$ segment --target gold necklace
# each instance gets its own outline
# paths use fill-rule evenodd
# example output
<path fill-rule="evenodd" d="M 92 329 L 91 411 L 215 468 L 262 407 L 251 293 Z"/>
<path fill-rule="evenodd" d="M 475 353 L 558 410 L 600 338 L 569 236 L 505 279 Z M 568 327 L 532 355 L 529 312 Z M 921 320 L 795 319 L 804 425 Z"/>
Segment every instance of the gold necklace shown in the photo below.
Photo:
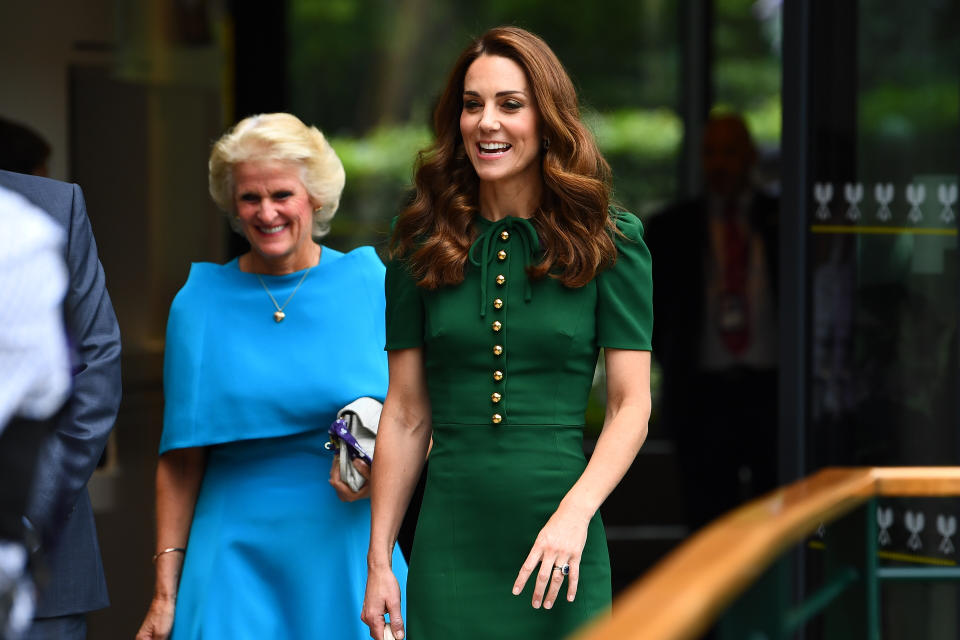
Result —
<path fill-rule="evenodd" d="M 284 308 L 288 305 L 292 298 L 303 283 L 309 272 L 316 265 L 312 265 L 307 268 L 291 294 L 288 297 L 282 306 L 278 304 L 276 300 L 263 280 L 259 273 L 255 274 L 263 288 L 267 293 L 276 309 L 273 315 L 275 322 L 279 323 L 282 322 L 285 317 Z"/>

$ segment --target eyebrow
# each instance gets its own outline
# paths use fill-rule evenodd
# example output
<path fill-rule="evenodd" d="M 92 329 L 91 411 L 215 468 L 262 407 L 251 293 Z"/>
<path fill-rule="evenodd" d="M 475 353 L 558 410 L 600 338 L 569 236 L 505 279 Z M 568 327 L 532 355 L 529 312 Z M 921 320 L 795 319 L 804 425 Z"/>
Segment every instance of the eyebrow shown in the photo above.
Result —
<path fill-rule="evenodd" d="M 496 92 L 495 97 L 500 97 L 508 95 L 516 94 L 520 94 L 526 96 L 526 92 L 522 90 L 508 90 L 504 91 Z M 479 92 L 469 90 L 465 90 L 463 94 L 479 97 Z"/>

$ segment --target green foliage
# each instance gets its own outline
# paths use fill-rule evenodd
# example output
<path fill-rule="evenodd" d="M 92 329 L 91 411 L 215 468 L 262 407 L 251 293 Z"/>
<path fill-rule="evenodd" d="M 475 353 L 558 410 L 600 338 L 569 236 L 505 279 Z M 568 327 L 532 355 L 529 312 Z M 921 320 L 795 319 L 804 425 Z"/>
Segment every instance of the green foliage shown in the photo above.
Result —
<path fill-rule="evenodd" d="M 955 127 L 960 111 L 960 93 L 955 83 L 942 80 L 908 87 L 886 83 L 860 95 L 859 122 L 864 132 L 884 137 L 908 139 L 919 133 L 935 134 Z"/>
<path fill-rule="evenodd" d="M 574 0 L 546 5 L 541 0 L 492 0 L 470 3 L 453 3 L 442 0 L 289 0 L 291 104 L 293 112 L 337 135 L 355 135 L 380 125 L 410 121 L 426 123 L 435 100 L 457 55 L 475 36 L 492 27 L 505 24 L 519 25 L 540 35 L 550 44 L 571 75 L 584 102 L 602 110 L 675 105 L 678 83 L 676 5 L 669 0 L 605 0 L 600 11 L 593 0 Z"/>
<path fill-rule="evenodd" d="M 755 0 L 715 0 L 713 83 L 715 106 L 723 106 L 744 115 L 757 142 L 778 146 L 781 131 L 780 116 L 781 64 L 776 54 L 779 46 L 779 35 L 776 28 L 779 24 L 778 14 L 774 13 L 761 20 L 755 13 Z"/>
<path fill-rule="evenodd" d="M 590 112 L 585 119 L 592 130 L 601 149 L 606 154 L 616 154 L 627 153 L 665 160 L 672 158 L 678 151 L 682 142 L 683 128 L 682 121 L 676 113 L 666 108 L 644 110 L 640 109 L 621 109 L 607 113 Z"/>
<path fill-rule="evenodd" d="M 718 59 L 714 67 L 714 85 L 718 101 L 728 104 L 739 111 L 751 109 L 775 99 L 779 101 L 781 78 L 781 70 L 778 60 L 767 57 L 759 59 L 746 57 Z"/>
<path fill-rule="evenodd" d="M 333 136 L 330 141 L 344 165 L 348 180 L 379 177 L 403 184 L 411 183 L 413 162 L 418 151 L 428 145 L 432 138 L 428 127 L 407 123 L 396 126 L 379 126 L 363 137 Z"/>
<path fill-rule="evenodd" d="M 618 204 L 642 216 L 674 197 L 676 190 L 676 165 L 683 134 L 683 125 L 678 115 L 667 108 L 655 109 L 623 109 L 604 114 L 589 112 L 585 119 L 593 131 L 602 152 L 610 164 L 613 172 L 614 198 Z"/>

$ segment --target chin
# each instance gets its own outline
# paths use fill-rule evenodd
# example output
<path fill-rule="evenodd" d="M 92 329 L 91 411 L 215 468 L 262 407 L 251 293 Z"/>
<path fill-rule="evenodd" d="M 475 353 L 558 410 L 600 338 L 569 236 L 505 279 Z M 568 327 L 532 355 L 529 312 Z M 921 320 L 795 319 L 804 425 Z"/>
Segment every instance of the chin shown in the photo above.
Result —
<path fill-rule="evenodd" d="M 511 176 L 502 171 L 493 170 L 489 168 L 484 169 L 476 172 L 479 179 L 485 182 L 494 182 Z"/>
<path fill-rule="evenodd" d="M 270 259 L 280 258 L 291 253 L 290 248 L 284 247 L 284 248 L 264 246 L 261 246 L 256 248 L 258 252 L 265 258 Z"/>

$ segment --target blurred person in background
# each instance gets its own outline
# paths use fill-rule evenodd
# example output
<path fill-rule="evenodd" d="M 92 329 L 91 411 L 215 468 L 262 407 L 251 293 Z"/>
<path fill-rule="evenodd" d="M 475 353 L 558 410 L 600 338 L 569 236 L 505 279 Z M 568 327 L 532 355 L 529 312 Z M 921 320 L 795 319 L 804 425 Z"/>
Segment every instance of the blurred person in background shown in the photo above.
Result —
<path fill-rule="evenodd" d="M 384 350 L 384 266 L 371 246 L 342 253 L 320 244 L 338 207 L 345 177 L 341 162 L 320 131 L 289 114 L 277 113 L 246 117 L 215 143 L 209 161 L 209 192 L 249 244 L 251 250 L 225 264 L 195 263 L 170 309 L 164 364 L 165 414 L 156 479 L 157 523 L 155 592 L 137 639 L 335 638 L 361 640 L 367 633 L 359 618 L 365 584 L 366 535 L 370 527 L 369 482 L 355 492 L 340 478 L 339 461 L 326 451 L 327 429 L 340 409 L 363 395 L 383 399 L 387 386 L 387 364 Z M 406 563 L 394 543 L 389 554 L 403 585 Z M 353 465 L 366 477 L 370 468 L 358 459 Z"/>
<path fill-rule="evenodd" d="M 777 486 L 777 331 L 778 201 L 755 185 L 752 173 L 758 154 L 744 120 L 734 113 L 715 113 L 705 125 L 701 149 L 705 189 L 699 197 L 673 206 L 649 219 L 646 238 L 654 261 L 654 305 L 658 320 L 653 333 L 654 354 L 663 371 L 660 416 L 665 431 L 676 438 L 688 524 L 695 530 L 742 502 Z"/>
<path fill-rule="evenodd" d="M 67 274 L 63 256 L 64 233 L 50 217 L 16 193 L 0 187 L 0 225 L 5 231 L 0 237 L 0 371 L 4 372 L 0 386 L 0 639 L 19 639 L 31 622 L 35 603 L 35 590 L 30 572 L 37 569 L 38 559 L 29 557 L 37 545 L 23 525 L 32 477 L 41 445 L 50 432 L 50 419 L 63 404 L 70 392 L 70 361 L 63 318 L 63 300 L 66 292 Z"/>
<path fill-rule="evenodd" d="M 67 237 L 62 255 L 67 267 L 67 287 L 63 311 L 73 361 L 72 392 L 68 403 L 52 420 L 48 434 L 39 445 L 23 520 L 28 537 L 34 540 L 44 563 L 46 578 L 40 585 L 34 621 L 27 634 L 27 639 L 80 639 L 86 637 L 86 613 L 108 606 L 109 602 L 87 484 L 102 455 L 117 414 L 121 396 L 120 353 L 121 345 L 119 329 L 107 289 L 80 186 L 34 176 L 0 170 L 0 186 L 20 194 L 50 217 Z M 0 148 L 6 147 L 5 139 L 0 139 Z"/>
<path fill-rule="evenodd" d="M 626 472 L 645 439 L 650 408 L 649 381 L 651 323 L 650 260 L 639 219 L 610 205 L 609 168 L 580 116 L 576 92 L 560 61 L 542 39 L 520 28 L 492 28 L 468 47 L 456 62 L 434 113 L 435 142 L 420 154 L 416 171 L 416 197 L 395 222 L 386 279 L 390 387 L 381 420 L 374 466 L 368 584 L 363 616 L 373 638 L 382 638 L 386 613 L 396 638 L 561 638 L 611 606 L 610 565 L 599 507 Z M 389 554 L 432 438 L 430 465 L 411 558 L 407 628 L 399 616 L 403 598 Z M 603 430 L 588 464 L 582 446 L 584 415 L 600 348 L 604 348 L 607 377 L 607 410 Z"/>

